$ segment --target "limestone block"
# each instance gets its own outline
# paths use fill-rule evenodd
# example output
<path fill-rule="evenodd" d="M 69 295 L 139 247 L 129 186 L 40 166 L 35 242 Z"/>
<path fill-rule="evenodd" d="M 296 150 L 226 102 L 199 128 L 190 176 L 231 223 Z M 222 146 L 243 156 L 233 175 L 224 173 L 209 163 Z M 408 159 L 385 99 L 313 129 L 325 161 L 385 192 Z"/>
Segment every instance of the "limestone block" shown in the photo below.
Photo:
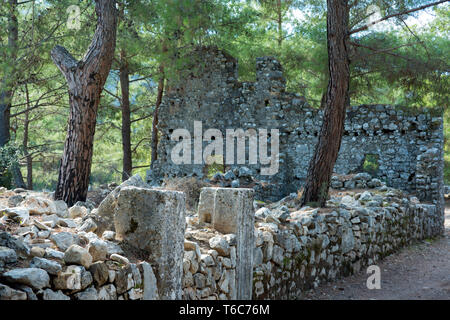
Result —
<path fill-rule="evenodd" d="M 121 240 L 138 249 L 149 253 L 149 261 L 155 269 L 160 298 L 164 300 L 175 299 L 181 299 L 182 291 L 183 258 L 184 252 L 185 214 L 185 196 L 182 192 L 132 187 L 126 187 L 121 189 L 117 197 L 114 215 L 114 221 L 117 239 Z"/>

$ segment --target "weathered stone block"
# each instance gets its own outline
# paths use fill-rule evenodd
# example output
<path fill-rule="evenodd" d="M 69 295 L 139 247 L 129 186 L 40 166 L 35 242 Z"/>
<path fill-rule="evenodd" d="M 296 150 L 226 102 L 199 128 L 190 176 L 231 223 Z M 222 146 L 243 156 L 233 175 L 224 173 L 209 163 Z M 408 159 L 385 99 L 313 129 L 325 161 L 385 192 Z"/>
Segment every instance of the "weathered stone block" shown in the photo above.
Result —
<path fill-rule="evenodd" d="M 149 261 L 154 267 L 158 285 L 160 299 L 181 299 L 182 289 L 182 266 L 184 251 L 185 213 L 185 194 L 180 192 L 132 187 L 126 187 L 121 189 L 117 197 L 114 216 L 114 221 L 117 239 L 125 241 L 132 246 L 149 254 Z"/>
<path fill-rule="evenodd" d="M 236 234 L 236 281 L 235 285 L 236 289 L 236 299 L 251 299 L 252 293 L 253 262 L 254 238 L 254 209 L 253 205 L 254 197 L 254 192 L 252 189 L 236 188 L 231 189 L 227 188 L 204 188 L 201 193 L 199 207 L 199 217 L 201 221 L 210 221 L 212 225 L 217 231 L 228 234 Z"/>

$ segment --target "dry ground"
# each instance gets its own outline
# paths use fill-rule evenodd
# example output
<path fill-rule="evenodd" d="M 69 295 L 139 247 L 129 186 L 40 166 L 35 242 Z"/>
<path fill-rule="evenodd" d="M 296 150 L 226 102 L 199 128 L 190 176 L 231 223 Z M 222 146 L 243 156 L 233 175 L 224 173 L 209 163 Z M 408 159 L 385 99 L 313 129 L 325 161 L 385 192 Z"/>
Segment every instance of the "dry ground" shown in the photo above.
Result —
<path fill-rule="evenodd" d="M 437 300 L 450 300 L 450 200 L 446 201 L 446 207 L 445 236 L 435 239 L 420 242 L 403 249 L 398 253 L 388 257 L 378 263 L 381 270 L 381 289 L 370 290 L 365 286 L 368 276 L 365 269 L 358 274 L 333 283 L 326 284 L 307 294 L 305 299 L 340 300 L 357 300 L 361 299 L 392 300 L 420 300 L 424 299 Z"/>

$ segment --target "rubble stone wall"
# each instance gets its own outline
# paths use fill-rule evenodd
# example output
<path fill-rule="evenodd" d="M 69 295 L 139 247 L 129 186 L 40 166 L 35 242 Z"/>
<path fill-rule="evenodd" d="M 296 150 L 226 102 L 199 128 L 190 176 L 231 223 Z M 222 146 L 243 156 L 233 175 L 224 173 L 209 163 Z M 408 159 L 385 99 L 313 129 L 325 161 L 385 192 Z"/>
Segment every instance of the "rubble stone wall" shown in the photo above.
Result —
<path fill-rule="evenodd" d="M 419 202 L 417 198 L 405 195 L 401 191 L 384 187 L 383 191 L 366 192 L 332 199 L 328 204 L 330 209 L 326 212 L 307 207 L 295 212 L 286 213 L 284 220 L 274 212 L 266 208 L 262 208 L 255 213 L 256 221 L 253 227 L 248 227 L 248 233 L 254 232 L 253 249 L 240 254 L 253 255 L 252 259 L 248 259 L 253 265 L 252 299 L 301 299 L 304 292 L 323 283 L 356 273 L 415 241 L 434 237 L 440 234 L 441 218 L 436 206 Z M 236 298 L 236 271 L 239 261 L 236 257 L 236 234 L 220 234 L 209 225 L 188 221 L 187 238 L 185 245 L 183 288 L 183 298 L 189 300 L 206 299 L 217 300 L 226 300 Z M 201 239 L 215 239 L 208 242 Z"/>

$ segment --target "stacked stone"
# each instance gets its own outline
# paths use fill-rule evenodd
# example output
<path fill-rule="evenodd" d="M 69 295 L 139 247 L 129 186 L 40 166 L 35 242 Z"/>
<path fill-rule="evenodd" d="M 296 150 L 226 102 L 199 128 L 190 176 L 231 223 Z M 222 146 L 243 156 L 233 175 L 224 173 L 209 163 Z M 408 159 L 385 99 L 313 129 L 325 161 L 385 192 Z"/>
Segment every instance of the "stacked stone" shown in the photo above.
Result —
<path fill-rule="evenodd" d="M 185 240 L 185 250 L 183 262 L 183 299 L 190 300 L 227 300 L 236 299 L 236 237 L 233 233 L 226 235 L 217 235 L 208 240 L 207 248 L 200 248 L 196 242 Z"/>
<path fill-rule="evenodd" d="M 365 173 L 359 173 L 355 175 L 340 175 L 336 174 L 332 176 L 330 185 L 332 189 L 344 190 L 359 189 L 363 189 L 370 188 L 370 189 L 382 187 L 385 183 L 381 181 L 381 180 L 377 178 L 372 178 L 371 174 Z M 385 190 L 385 187 L 381 190 Z"/>
<path fill-rule="evenodd" d="M 390 190 L 386 193 L 377 194 L 366 191 L 352 196 L 348 195 L 341 198 L 334 198 L 327 203 L 334 211 L 321 213 L 320 210 L 306 207 L 291 213 L 286 223 L 272 217 L 272 212 L 266 208 L 259 209 L 265 214 L 256 213 L 260 218 L 256 225 L 256 235 L 254 259 L 254 276 L 253 299 L 300 299 L 304 291 L 316 287 L 321 283 L 329 281 L 358 272 L 364 267 L 374 264 L 380 259 L 392 253 L 415 240 L 425 239 L 436 235 L 429 226 L 436 222 L 436 206 L 418 203 L 417 198 L 407 198 L 402 192 Z"/>
<path fill-rule="evenodd" d="M 3 190 L 1 197 L 8 197 L 8 207 L 0 207 L 0 227 L 12 224 L 20 225 L 13 233 L 0 231 L 0 300 L 35 299 L 52 300 L 121 300 L 158 299 L 160 295 L 155 274 L 152 267 L 148 262 L 132 263 L 124 255 L 124 251 L 116 240 L 116 232 L 111 230 L 110 220 L 97 215 L 92 204 L 79 202 L 69 209 L 63 201 L 54 201 L 41 194 L 19 190 L 11 191 Z M 176 221 L 182 231 L 178 240 L 181 251 L 184 231 L 184 213 L 182 205 L 176 212 L 180 214 L 180 219 Z M 111 203 L 109 198 L 114 197 L 119 205 L 127 202 L 120 195 L 126 191 L 119 190 L 119 192 L 111 194 L 105 203 Z M 120 188 L 127 190 L 126 186 L 144 183 L 140 178 L 134 177 Z M 165 291 L 161 291 L 162 297 L 166 298 Z M 115 213 L 111 213 L 112 221 Z M 181 278 L 181 263 L 179 280 Z M 160 273 L 164 268 L 159 268 Z"/>

